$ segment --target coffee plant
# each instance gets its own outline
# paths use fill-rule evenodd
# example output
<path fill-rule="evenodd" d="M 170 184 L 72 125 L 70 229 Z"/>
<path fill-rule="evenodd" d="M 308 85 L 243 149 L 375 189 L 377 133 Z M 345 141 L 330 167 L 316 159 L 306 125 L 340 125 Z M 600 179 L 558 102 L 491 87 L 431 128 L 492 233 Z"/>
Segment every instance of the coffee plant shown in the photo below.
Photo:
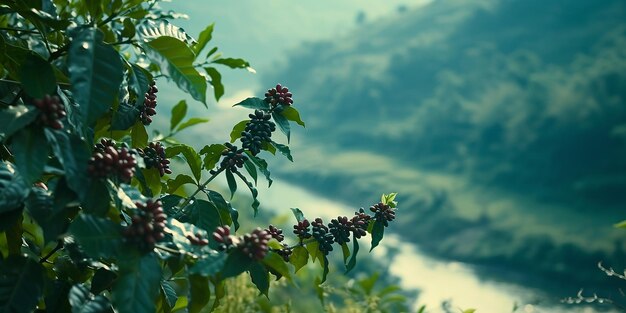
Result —
<path fill-rule="evenodd" d="M 284 134 L 289 144 L 291 125 L 305 126 L 297 110 L 297 98 L 284 86 L 271 87 L 263 98 L 247 98 L 234 106 L 250 109 L 249 117 L 234 126 L 228 143 L 207 143 L 199 151 L 175 138 L 180 131 L 208 120 L 195 117 L 186 119 L 187 103 L 182 100 L 171 109 L 169 130 L 149 135 L 145 127 L 161 117 L 157 87 L 168 81 L 207 107 L 207 88 L 211 85 L 216 101 L 225 93 L 218 68 L 247 69 L 251 65 L 243 59 L 223 57 L 216 47 L 209 49 L 214 25 L 207 26 L 196 39 L 171 22 L 184 15 L 161 10 L 157 0 L 70 1 L 66 0 L 0 0 L 0 312 L 196 312 L 218 308 L 225 294 L 226 281 L 247 274 L 260 293 L 269 297 L 270 278 L 292 281 L 295 273 L 309 262 L 317 262 L 321 269 L 320 285 L 329 274 L 329 253 L 341 251 L 347 272 L 354 268 L 361 238 L 371 235 L 371 249 L 377 247 L 396 212 L 395 194 L 385 195 L 367 211 L 362 208 L 352 216 L 340 216 L 329 221 L 305 217 L 300 209 L 292 209 L 296 219 L 293 229 L 283 230 L 271 225 L 257 227 L 248 233 L 239 233 L 239 212 L 228 202 L 242 185 L 252 196 L 251 210 L 256 217 L 260 203 L 256 187 L 260 174 L 272 183 L 267 163 L 261 156 L 279 153 L 293 161 L 289 146 L 276 142 L 276 129 Z M 225 196 L 208 185 L 218 176 L 225 176 L 230 195 Z M 181 160 L 188 166 L 170 167 L 172 159 Z"/>

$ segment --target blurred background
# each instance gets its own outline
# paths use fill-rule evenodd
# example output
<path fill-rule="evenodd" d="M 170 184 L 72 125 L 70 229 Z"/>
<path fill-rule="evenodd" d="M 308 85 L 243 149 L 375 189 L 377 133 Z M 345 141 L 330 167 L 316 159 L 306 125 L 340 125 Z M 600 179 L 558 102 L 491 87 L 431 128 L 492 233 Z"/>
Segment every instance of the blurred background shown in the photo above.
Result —
<path fill-rule="evenodd" d="M 287 1 L 178 1 L 164 3 L 161 7 L 190 15 L 188 20 L 174 22 L 194 36 L 214 21 L 213 43 L 228 56 L 247 59 L 257 72 L 224 70 L 225 97 L 205 109 L 199 102 L 192 113 L 212 119 L 210 123 L 181 135 L 181 140 L 201 145 L 227 140 L 233 125 L 246 118 L 248 111 L 230 106 L 250 96 L 263 97 L 265 90 L 279 83 L 289 87 L 307 128 L 293 130 L 291 146 L 295 162 L 279 159 L 270 163 L 276 181 L 270 190 L 259 190 L 264 210 L 278 217 L 288 214 L 291 207 L 299 207 L 307 215 L 336 216 L 376 202 L 381 193 L 398 192 L 399 214 L 383 247 L 372 254 L 360 256 L 359 262 L 376 262 L 389 279 L 414 292 L 411 301 L 414 306 L 425 304 L 436 313 L 443 301 L 454 307 L 477 308 L 479 312 L 601 312 L 611 309 L 611 305 L 575 306 L 560 302 L 583 289 L 585 296 L 598 295 L 624 302 L 623 281 L 606 275 L 597 267 L 598 262 L 619 272 L 626 267 L 626 231 L 612 226 L 626 218 L 626 0 L 489 0 Z M 159 95 L 159 110 L 167 110 L 186 96 L 165 85 Z M 168 121 L 163 120 L 154 127 L 165 129 Z"/>

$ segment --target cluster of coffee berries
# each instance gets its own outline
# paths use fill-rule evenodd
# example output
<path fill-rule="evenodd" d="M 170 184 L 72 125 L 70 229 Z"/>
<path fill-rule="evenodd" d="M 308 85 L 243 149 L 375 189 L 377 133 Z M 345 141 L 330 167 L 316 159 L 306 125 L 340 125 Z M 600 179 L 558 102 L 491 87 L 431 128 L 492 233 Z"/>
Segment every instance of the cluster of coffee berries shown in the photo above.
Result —
<path fill-rule="evenodd" d="M 292 95 L 289 91 L 287 87 L 284 87 L 279 84 L 274 88 L 269 89 L 265 94 L 265 102 L 269 103 L 274 107 L 278 105 L 289 106 L 293 104 Z"/>
<path fill-rule="evenodd" d="M 332 219 L 328 226 L 329 231 L 332 235 L 336 243 L 340 244 L 346 243 L 350 241 L 350 234 L 353 227 L 352 222 L 345 216 L 340 216 L 336 219 Z"/>
<path fill-rule="evenodd" d="M 245 129 L 241 134 L 241 140 L 243 148 L 249 150 L 254 155 L 259 154 L 264 142 L 269 142 L 272 134 L 276 129 L 276 126 L 274 122 L 270 121 L 271 115 L 265 111 L 256 109 L 253 114 L 249 114 L 250 120 L 246 125 Z"/>
<path fill-rule="evenodd" d="M 375 218 L 382 221 L 384 226 L 386 227 L 388 226 L 388 222 L 394 220 L 395 218 L 395 210 L 388 205 L 381 202 L 379 203 L 374 205 L 370 207 L 370 210 L 375 213 L 374 218 Z"/>
<path fill-rule="evenodd" d="M 230 228 L 227 226 L 220 226 L 212 233 L 212 237 L 218 245 L 217 249 L 224 251 L 236 246 L 240 243 L 240 239 L 235 236 L 230 234 Z"/>
<path fill-rule="evenodd" d="M 282 257 L 285 262 L 289 262 L 289 259 L 292 253 L 292 249 L 286 244 L 282 244 L 283 248 L 281 249 L 272 249 L 272 251 L 273 251 Z"/>
<path fill-rule="evenodd" d="M 159 172 L 161 177 L 162 176 L 173 173 L 169 167 L 170 161 L 167 159 L 164 148 L 160 142 L 151 142 L 147 148 L 141 149 L 137 149 L 139 154 L 144 160 L 147 169 L 156 168 Z"/>
<path fill-rule="evenodd" d="M 153 81 L 150 85 L 148 91 L 144 96 L 144 101 L 143 105 L 140 109 L 140 116 L 141 120 L 144 125 L 150 125 L 152 121 L 151 115 L 152 116 L 156 115 L 156 109 L 157 104 L 156 97 L 157 99 L 156 93 L 158 92 L 158 88 L 156 87 L 156 83 Z"/>
<path fill-rule="evenodd" d="M 224 156 L 220 164 L 220 168 L 224 168 L 232 172 L 237 172 L 239 168 L 243 168 L 244 164 L 248 159 L 248 157 L 242 153 L 245 151 L 229 143 L 225 143 L 226 148 L 222 151 L 221 155 Z M 215 173 L 215 171 L 212 172 Z"/>
<path fill-rule="evenodd" d="M 285 237 L 284 237 L 282 229 L 280 229 L 270 224 L 266 230 L 270 235 L 271 237 L 279 242 L 281 242 L 283 241 Z"/>
<path fill-rule="evenodd" d="M 200 246 L 204 246 L 208 245 L 209 241 L 205 238 L 203 238 L 202 234 L 198 232 L 199 233 L 193 234 L 188 234 L 186 237 L 190 242 L 193 245 Z"/>
<path fill-rule="evenodd" d="M 350 221 L 351 223 L 350 230 L 354 235 L 356 239 L 359 239 L 367 234 L 367 230 L 371 216 L 366 213 L 361 207 L 359 212 L 355 212 L 355 214 Z"/>
<path fill-rule="evenodd" d="M 164 233 L 166 216 L 163 210 L 162 205 L 160 200 L 154 201 L 149 199 L 146 203 L 140 202 L 136 202 L 137 210 L 135 214 L 131 217 L 132 223 L 123 229 L 123 234 L 127 241 L 137 245 L 142 251 L 149 251 L 153 249 L 155 245 L 155 243 L 164 238 Z"/>
<path fill-rule="evenodd" d="M 40 113 L 38 118 L 41 123 L 46 126 L 50 127 L 54 129 L 62 129 L 63 125 L 60 120 L 66 116 L 66 113 L 64 105 L 58 96 L 54 95 L 52 96 L 46 95 L 41 99 L 35 99 L 32 101 L 33 105 L 39 109 Z"/>
<path fill-rule="evenodd" d="M 268 242 L 272 237 L 267 231 L 260 228 L 257 228 L 250 233 L 243 236 L 243 239 L 240 245 L 241 251 L 250 258 L 254 260 L 262 260 L 267 254 L 269 250 Z"/>
<path fill-rule="evenodd" d="M 117 148 L 113 140 L 102 139 L 95 147 L 93 154 L 88 163 L 88 172 L 90 176 L 97 178 L 115 177 L 124 182 L 129 183 L 135 172 L 135 168 L 137 164 L 135 157 L 135 151 L 127 148 L 127 147 L 124 143 L 122 147 Z"/>
<path fill-rule="evenodd" d="M 326 255 L 333 250 L 332 245 L 334 241 L 333 235 L 329 232 L 329 228 L 324 224 L 322 218 L 317 218 L 311 223 L 312 229 L 312 235 L 319 244 L 319 250 Z"/>
<path fill-rule="evenodd" d="M 294 230 L 293 232 L 298 236 L 300 240 L 306 239 L 311 237 L 310 228 L 309 230 L 310 225 L 309 221 L 306 219 L 303 220 L 298 222 L 298 224 L 293 226 Z"/>

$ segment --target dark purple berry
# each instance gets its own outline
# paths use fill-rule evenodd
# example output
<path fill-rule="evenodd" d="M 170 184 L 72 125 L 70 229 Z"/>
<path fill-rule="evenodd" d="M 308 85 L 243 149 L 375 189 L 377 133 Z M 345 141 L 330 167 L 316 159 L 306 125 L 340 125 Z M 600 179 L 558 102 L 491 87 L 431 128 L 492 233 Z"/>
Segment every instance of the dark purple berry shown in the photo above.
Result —
<path fill-rule="evenodd" d="M 156 96 L 157 91 L 158 93 L 158 88 L 156 87 L 156 83 L 153 81 L 150 85 L 148 91 L 144 96 L 144 101 L 143 105 L 140 109 L 140 117 L 144 125 L 150 125 L 152 121 L 151 116 L 157 115 L 155 109 L 157 105 Z"/>
<path fill-rule="evenodd" d="M 339 244 L 346 243 L 350 241 L 350 232 L 352 227 L 352 223 L 347 217 L 343 216 L 343 217 L 339 216 L 337 219 L 332 219 L 328 225 L 329 231 L 333 236 L 335 242 Z"/>
<path fill-rule="evenodd" d="M 282 229 L 276 228 L 275 226 L 271 225 L 269 225 L 269 226 L 266 230 L 271 236 L 273 238 L 280 242 L 282 242 L 283 241 L 285 237 L 284 237 Z"/>
<path fill-rule="evenodd" d="M 218 250 L 227 250 L 235 246 L 239 243 L 239 238 L 230 234 L 230 228 L 227 226 L 218 226 L 212 234 L 213 239 L 218 245 Z"/>
<path fill-rule="evenodd" d="M 234 173 L 238 171 L 238 169 L 243 167 L 245 162 L 249 158 L 243 153 L 244 149 L 239 149 L 235 146 L 229 143 L 225 143 L 226 149 L 223 150 L 221 154 L 223 158 L 220 164 L 220 168 L 224 168 Z"/>
<path fill-rule="evenodd" d="M 149 200 L 145 203 L 141 202 L 136 202 L 137 209 L 135 214 L 131 216 L 132 223 L 123 229 L 123 233 L 127 241 L 137 245 L 141 250 L 146 251 L 152 250 L 157 242 L 164 238 L 165 234 L 164 231 L 167 217 L 163 210 L 161 200 Z"/>
<path fill-rule="evenodd" d="M 268 243 L 272 236 L 265 230 L 257 228 L 250 233 L 243 236 L 242 242 L 240 246 L 242 252 L 249 257 L 254 260 L 262 260 L 267 254 L 269 250 Z"/>
<path fill-rule="evenodd" d="M 299 240 L 310 238 L 311 234 L 309 229 L 310 225 L 309 221 L 306 219 L 304 219 L 296 225 L 293 226 L 294 230 L 293 232 L 301 239 Z"/>
<path fill-rule="evenodd" d="M 90 176 L 97 178 L 116 178 L 124 182 L 129 183 L 135 172 L 135 167 L 137 164 L 135 157 L 136 152 L 133 149 L 129 150 L 125 145 L 117 149 L 113 140 L 103 139 L 99 143 L 95 145 L 91 159 L 89 160 L 87 169 Z"/>
<path fill-rule="evenodd" d="M 277 84 L 275 88 L 268 89 L 268 90 L 265 94 L 265 99 L 264 101 L 270 104 L 274 107 L 281 105 L 286 107 L 293 104 L 292 95 L 289 91 L 287 87 L 284 87 L 279 84 Z"/>
<path fill-rule="evenodd" d="M 164 148 L 160 142 L 151 142 L 148 147 L 138 150 L 140 156 L 142 156 L 147 169 L 154 168 L 158 169 L 160 176 L 164 176 L 166 174 L 171 174 L 172 172 L 169 167 L 170 161 L 167 159 Z"/>
<path fill-rule="evenodd" d="M 249 114 L 250 120 L 246 125 L 245 129 L 241 134 L 242 147 L 249 150 L 254 155 L 258 154 L 261 151 L 263 144 L 271 141 L 271 135 L 276 129 L 275 123 L 271 121 L 271 115 L 262 110 L 257 109 L 253 114 Z"/>
<path fill-rule="evenodd" d="M 58 96 L 54 95 L 46 95 L 41 99 L 34 99 L 32 102 L 35 107 L 40 111 L 38 118 L 39 122 L 43 125 L 55 129 L 63 129 L 63 125 L 60 120 L 65 117 L 66 113 L 65 108 L 63 103 Z"/>
<path fill-rule="evenodd" d="M 374 205 L 370 207 L 370 210 L 375 213 L 373 217 L 377 219 L 375 220 L 382 220 L 384 226 L 387 227 L 389 221 L 393 221 L 395 218 L 395 210 L 388 205 L 385 204 L 381 202 L 379 203 Z"/>
<path fill-rule="evenodd" d="M 311 223 L 312 229 L 312 236 L 315 238 L 319 245 L 319 250 L 326 255 L 333 250 L 332 244 L 334 241 L 333 235 L 329 232 L 329 228 L 324 224 L 322 218 L 316 218 L 314 222 Z"/>

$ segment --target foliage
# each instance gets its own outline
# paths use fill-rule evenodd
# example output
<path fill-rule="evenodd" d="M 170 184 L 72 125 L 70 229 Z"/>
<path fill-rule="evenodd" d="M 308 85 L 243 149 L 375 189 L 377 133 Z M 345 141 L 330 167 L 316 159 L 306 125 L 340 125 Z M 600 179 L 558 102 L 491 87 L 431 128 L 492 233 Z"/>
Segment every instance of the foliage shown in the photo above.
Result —
<path fill-rule="evenodd" d="M 209 120 L 187 117 L 187 102 L 181 101 L 171 111 L 169 133 L 150 136 L 146 128 L 157 113 L 158 80 L 165 78 L 207 107 L 206 91 L 211 85 L 216 101 L 225 93 L 218 67 L 251 68 L 244 59 L 222 57 L 215 47 L 206 52 L 214 27 L 210 24 L 196 39 L 170 22 L 181 15 L 160 10 L 157 0 L 67 1 L 52 0 L 30 1 L 2 0 L 0 4 L 0 215 L 0 296 L 3 312 L 51 311 L 66 312 L 161 312 L 214 310 L 220 307 L 229 287 L 228 282 L 247 273 L 257 290 L 268 298 L 272 279 L 292 282 L 295 272 L 311 261 L 323 269 L 317 284 L 323 284 L 329 274 L 328 255 L 332 250 L 342 250 L 346 272 L 354 268 L 359 247 L 357 240 L 370 233 L 373 249 L 380 241 L 389 222 L 395 218 L 395 194 L 385 195 L 370 208 L 372 216 L 362 209 L 350 218 L 341 216 L 327 224 L 319 218 L 306 219 L 300 210 L 292 209 L 297 220 L 291 245 L 285 243 L 286 233 L 271 225 L 238 235 L 239 213 L 228 200 L 244 185 L 253 198 L 252 211 L 256 216 L 260 204 L 256 187 L 260 172 L 271 185 L 270 171 L 260 152 L 280 153 L 293 162 L 288 145 L 275 142 L 272 133 L 278 128 L 289 142 L 292 123 L 304 126 L 288 88 L 277 84 L 262 98 L 247 98 L 235 106 L 254 110 L 248 118 L 235 126 L 228 143 L 208 143 L 199 151 L 175 138 L 176 133 Z M 213 179 L 225 175 L 231 197 L 208 188 Z M 184 160 L 189 171 L 176 173 L 170 167 L 170 159 Z M 241 149 L 234 144 L 241 140 Z"/>

